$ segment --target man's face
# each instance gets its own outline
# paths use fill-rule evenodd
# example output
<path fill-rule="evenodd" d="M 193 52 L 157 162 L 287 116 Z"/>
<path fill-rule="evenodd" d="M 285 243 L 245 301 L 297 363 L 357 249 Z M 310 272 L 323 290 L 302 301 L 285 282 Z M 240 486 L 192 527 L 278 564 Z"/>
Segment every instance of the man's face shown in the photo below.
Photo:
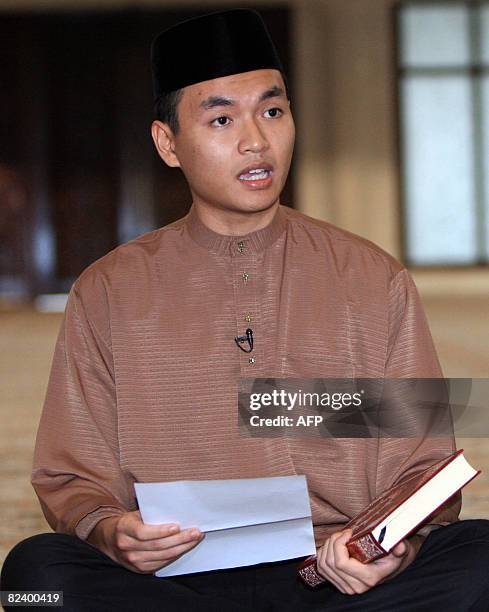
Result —
<path fill-rule="evenodd" d="M 169 165 L 180 166 L 189 184 L 194 202 L 214 211 L 256 212 L 265 210 L 277 203 L 288 174 L 294 145 L 295 129 L 286 94 L 283 78 L 279 71 L 271 69 L 263 69 L 215 79 L 186 87 L 178 107 L 180 129 L 177 135 L 171 135 L 173 155 Z"/>

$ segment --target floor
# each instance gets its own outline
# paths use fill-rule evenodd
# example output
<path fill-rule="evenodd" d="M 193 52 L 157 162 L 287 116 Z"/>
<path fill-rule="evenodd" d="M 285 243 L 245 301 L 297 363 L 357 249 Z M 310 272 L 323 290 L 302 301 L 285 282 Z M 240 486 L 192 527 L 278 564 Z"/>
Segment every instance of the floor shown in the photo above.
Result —
<path fill-rule="evenodd" d="M 28 309 L 12 310 L 0 309 L 0 485 L 4 502 L 0 520 L 0 565 L 11 546 L 25 537 L 49 529 L 43 518 L 37 499 L 29 483 L 29 477 L 35 434 L 45 391 L 55 340 L 62 316 L 58 314 L 40 314 Z M 452 300 L 433 299 L 425 301 L 425 307 L 446 377 L 489 378 L 489 311 L 486 299 L 478 298 Z M 489 518 L 489 446 L 487 438 L 458 439 L 458 446 L 464 448 L 467 459 L 484 472 L 466 488 L 464 495 L 463 518 L 476 517 Z"/>

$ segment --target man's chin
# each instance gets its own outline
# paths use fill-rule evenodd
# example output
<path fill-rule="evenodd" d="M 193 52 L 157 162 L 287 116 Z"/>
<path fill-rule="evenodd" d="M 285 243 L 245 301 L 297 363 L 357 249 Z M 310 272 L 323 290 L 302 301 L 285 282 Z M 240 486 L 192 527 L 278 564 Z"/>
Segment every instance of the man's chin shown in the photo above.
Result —
<path fill-rule="evenodd" d="M 262 190 L 264 191 L 255 191 L 244 194 L 240 194 L 240 197 L 230 201 L 231 206 L 244 212 L 256 212 L 268 210 L 279 203 L 280 193 L 278 193 L 274 190 L 273 192 Z"/>
<path fill-rule="evenodd" d="M 238 216 L 265 213 L 278 206 L 280 202 L 278 194 L 268 194 L 264 198 L 264 191 L 259 194 L 255 192 L 249 194 L 244 198 L 241 193 L 239 197 L 234 197 L 234 193 L 219 201 L 212 202 L 210 199 L 194 198 L 194 201 L 197 207 L 205 209 L 210 212 L 212 211 L 216 214 Z"/>
<path fill-rule="evenodd" d="M 240 204 L 233 203 L 228 210 L 232 209 L 235 213 L 252 214 L 256 214 L 263 213 L 271 209 L 279 204 L 279 200 L 277 197 L 274 201 L 260 202 L 250 202 L 250 201 Z"/>

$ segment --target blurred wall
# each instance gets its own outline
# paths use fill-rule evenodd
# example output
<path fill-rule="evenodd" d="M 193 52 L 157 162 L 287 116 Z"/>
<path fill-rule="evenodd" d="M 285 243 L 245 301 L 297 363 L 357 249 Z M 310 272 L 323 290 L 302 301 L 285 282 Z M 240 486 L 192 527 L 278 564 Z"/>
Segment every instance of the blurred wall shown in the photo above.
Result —
<path fill-rule="evenodd" d="M 315 217 L 325 219 L 374 241 L 398 258 L 402 258 L 402 221 L 399 177 L 396 66 L 395 8 L 400 3 L 395 0 L 298 0 L 294 4 L 296 46 L 294 50 L 298 114 L 298 157 L 296 181 L 297 207 Z M 415 269 L 411 271 L 423 296 L 442 297 L 482 297 L 489 301 L 489 267 Z"/>
<path fill-rule="evenodd" d="M 346 0 L 324 0 L 319 2 L 298 2 L 296 6 L 296 67 L 299 115 L 299 207 L 307 213 L 328 220 L 374 241 L 396 256 L 400 254 L 399 207 L 397 187 L 394 58 L 394 43 L 392 35 L 392 3 L 384 0 Z"/>

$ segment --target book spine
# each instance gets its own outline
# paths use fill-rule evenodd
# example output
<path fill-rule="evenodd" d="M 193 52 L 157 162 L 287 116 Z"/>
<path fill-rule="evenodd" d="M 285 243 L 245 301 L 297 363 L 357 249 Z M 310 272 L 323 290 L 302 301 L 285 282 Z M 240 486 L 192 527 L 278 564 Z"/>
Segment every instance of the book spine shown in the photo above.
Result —
<path fill-rule="evenodd" d="M 367 563 L 384 556 L 388 554 L 379 544 L 372 534 L 373 533 L 369 533 L 357 539 L 351 540 L 346 545 L 351 558 L 352 557 L 363 563 Z"/>
<path fill-rule="evenodd" d="M 327 580 L 317 572 L 316 559 L 315 555 L 308 558 L 299 566 L 298 571 L 301 578 L 307 585 L 311 587 L 315 587 Z"/>

